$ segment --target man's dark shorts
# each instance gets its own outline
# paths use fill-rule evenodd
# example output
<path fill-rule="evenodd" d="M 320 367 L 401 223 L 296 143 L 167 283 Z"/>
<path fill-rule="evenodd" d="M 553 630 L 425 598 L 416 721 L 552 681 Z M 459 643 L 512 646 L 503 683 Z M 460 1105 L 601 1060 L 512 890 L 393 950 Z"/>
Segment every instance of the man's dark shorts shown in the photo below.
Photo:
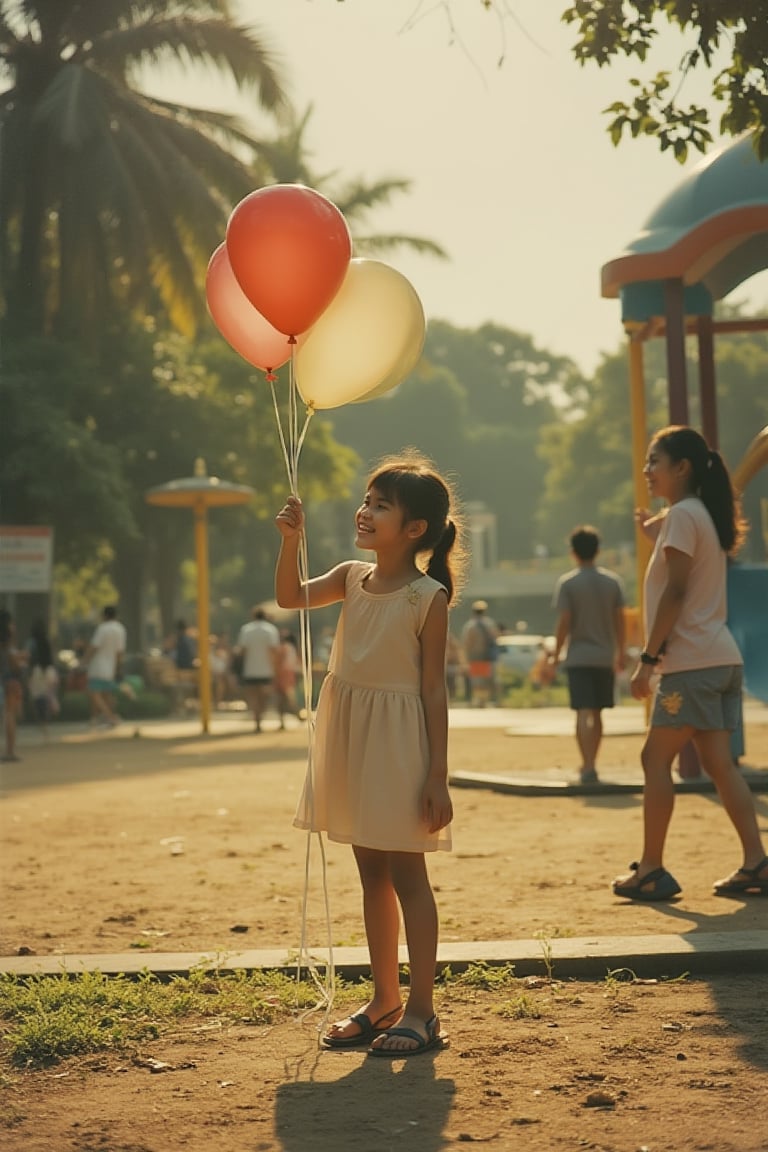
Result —
<path fill-rule="evenodd" d="M 612 668 L 600 667 L 575 667 L 566 669 L 570 696 L 570 706 L 572 710 L 600 710 L 614 707 L 615 676 Z"/>

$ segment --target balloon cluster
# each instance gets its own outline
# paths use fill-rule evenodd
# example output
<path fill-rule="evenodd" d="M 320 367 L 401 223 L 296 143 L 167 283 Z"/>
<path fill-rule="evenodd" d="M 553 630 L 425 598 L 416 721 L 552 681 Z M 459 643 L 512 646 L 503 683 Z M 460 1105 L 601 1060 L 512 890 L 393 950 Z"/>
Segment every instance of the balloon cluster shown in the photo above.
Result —
<path fill-rule="evenodd" d="M 224 338 L 247 361 L 274 379 L 274 371 L 292 358 L 296 389 L 310 410 L 326 409 L 379 396 L 399 384 L 418 362 L 424 342 L 425 318 L 419 297 L 407 279 L 389 265 L 375 260 L 351 257 L 352 245 L 346 221 L 336 206 L 319 193 L 302 185 L 267 186 L 248 195 L 234 208 L 227 226 L 226 241 L 213 253 L 206 275 L 206 295 L 211 316 Z"/>

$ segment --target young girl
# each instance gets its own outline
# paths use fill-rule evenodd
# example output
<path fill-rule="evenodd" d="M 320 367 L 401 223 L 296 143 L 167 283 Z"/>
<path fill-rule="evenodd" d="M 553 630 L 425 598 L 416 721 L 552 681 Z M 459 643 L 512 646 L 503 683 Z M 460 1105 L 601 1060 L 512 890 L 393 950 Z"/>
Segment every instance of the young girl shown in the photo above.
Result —
<path fill-rule="evenodd" d="M 635 514 L 655 544 L 646 573 L 644 592 L 647 643 L 631 680 L 632 695 L 641 700 L 651 694 L 651 675 L 662 672 L 642 756 L 644 775 L 644 843 L 640 862 L 630 865 L 630 874 L 613 881 L 614 893 L 633 900 L 654 901 L 670 899 L 682 890 L 662 864 L 663 851 L 674 804 L 674 789 L 671 776 L 673 760 L 692 738 L 706 772 L 711 777 L 743 847 L 743 866 L 713 886 L 717 896 L 768 895 L 768 862 L 760 836 L 752 793 L 731 759 L 729 733 L 737 727 L 741 709 L 742 657 L 726 624 L 726 558 L 741 542 L 742 526 L 729 475 L 719 452 L 710 451 L 702 435 L 687 426 L 671 426 L 657 433 L 651 442 L 644 471 L 651 496 L 667 500 L 668 508 L 656 517 L 641 509 Z"/>
<path fill-rule="evenodd" d="M 285 608 L 317 607 L 344 601 L 317 712 L 313 777 L 306 782 L 295 820 L 297 827 L 326 832 L 331 840 L 352 845 L 363 889 L 363 911 L 373 979 L 373 996 L 359 1012 L 331 1026 L 322 1041 L 330 1049 L 367 1045 L 372 1056 L 404 1057 L 446 1045 L 433 1005 L 438 929 L 437 912 L 423 854 L 450 848 L 451 801 L 447 785 L 447 701 L 445 671 L 448 604 L 453 594 L 459 549 L 448 563 L 457 538 L 449 485 L 416 454 L 384 461 L 368 480 L 365 498 L 355 517 L 356 545 L 375 554 L 375 563 L 344 561 L 321 577 L 301 583 L 296 562 L 304 519 L 301 502 L 292 496 L 275 519 L 283 539 L 276 571 L 276 599 Z M 402 910 L 409 956 L 410 988 L 405 1010 L 401 1007 L 398 966 L 399 905 Z M 419 556 L 429 556 L 426 574 L 416 563 Z"/>

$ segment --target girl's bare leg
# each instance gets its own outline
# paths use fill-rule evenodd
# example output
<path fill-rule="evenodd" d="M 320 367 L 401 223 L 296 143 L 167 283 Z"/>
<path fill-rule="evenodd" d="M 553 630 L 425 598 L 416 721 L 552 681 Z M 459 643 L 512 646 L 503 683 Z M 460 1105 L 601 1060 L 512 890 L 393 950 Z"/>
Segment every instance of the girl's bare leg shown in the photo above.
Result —
<path fill-rule="evenodd" d="M 398 1022 L 400 1000 L 398 952 L 399 928 L 399 917 L 395 890 L 390 869 L 390 853 L 353 846 L 362 885 L 364 922 L 369 951 L 373 984 L 373 996 L 360 1010 L 374 1023 L 389 1012 L 393 1015 L 384 1022 L 388 1027 Z M 356 1023 L 347 1018 L 330 1026 L 328 1036 L 336 1039 L 353 1036 L 361 1030 Z"/>
<path fill-rule="evenodd" d="M 402 909 L 409 956 L 410 988 L 404 1014 L 398 1026 L 410 1028 L 426 1038 L 425 1024 L 434 1014 L 433 998 L 438 936 L 438 916 L 433 893 L 428 877 L 424 855 L 420 853 L 390 853 L 391 873 L 398 899 Z M 416 1047 L 416 1041 L 407 1037 L 381 1037 L 372 1047 L 403 1050 Z"/>

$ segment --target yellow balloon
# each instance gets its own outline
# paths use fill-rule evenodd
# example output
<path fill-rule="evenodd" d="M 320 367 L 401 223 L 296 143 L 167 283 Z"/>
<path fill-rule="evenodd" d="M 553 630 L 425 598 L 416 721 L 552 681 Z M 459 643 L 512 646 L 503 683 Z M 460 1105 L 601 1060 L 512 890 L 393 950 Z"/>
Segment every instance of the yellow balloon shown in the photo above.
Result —
<path fill-rule="evenodd" d="M 414 329 L 405 351 L 401 359 L 390 374 L 378 385 L 366 393 L 351 402 L 355 403 L 364 403 L 381 396 L 398 386 L 413 370 L 421 358 L 425 337 L 425 322 L 423 312 L 419 306 L 418 316 L 415 310 L 413 319 Z"/>
<path fill-rule="evenodd" d="M 341 288 L 326 310 L 308 332 L 296 353 L 295 374 L 298 390 L 305 402 L 316 409 L 328 409 L 356 400 L 371 398 L 374 392 L 379 395 L 400 383 L 418 362 L 425 338 L 425 319 L 421 301 L 409 281 L 391 266 L 375 260 L 356 258 L 351 260 Z"/>

